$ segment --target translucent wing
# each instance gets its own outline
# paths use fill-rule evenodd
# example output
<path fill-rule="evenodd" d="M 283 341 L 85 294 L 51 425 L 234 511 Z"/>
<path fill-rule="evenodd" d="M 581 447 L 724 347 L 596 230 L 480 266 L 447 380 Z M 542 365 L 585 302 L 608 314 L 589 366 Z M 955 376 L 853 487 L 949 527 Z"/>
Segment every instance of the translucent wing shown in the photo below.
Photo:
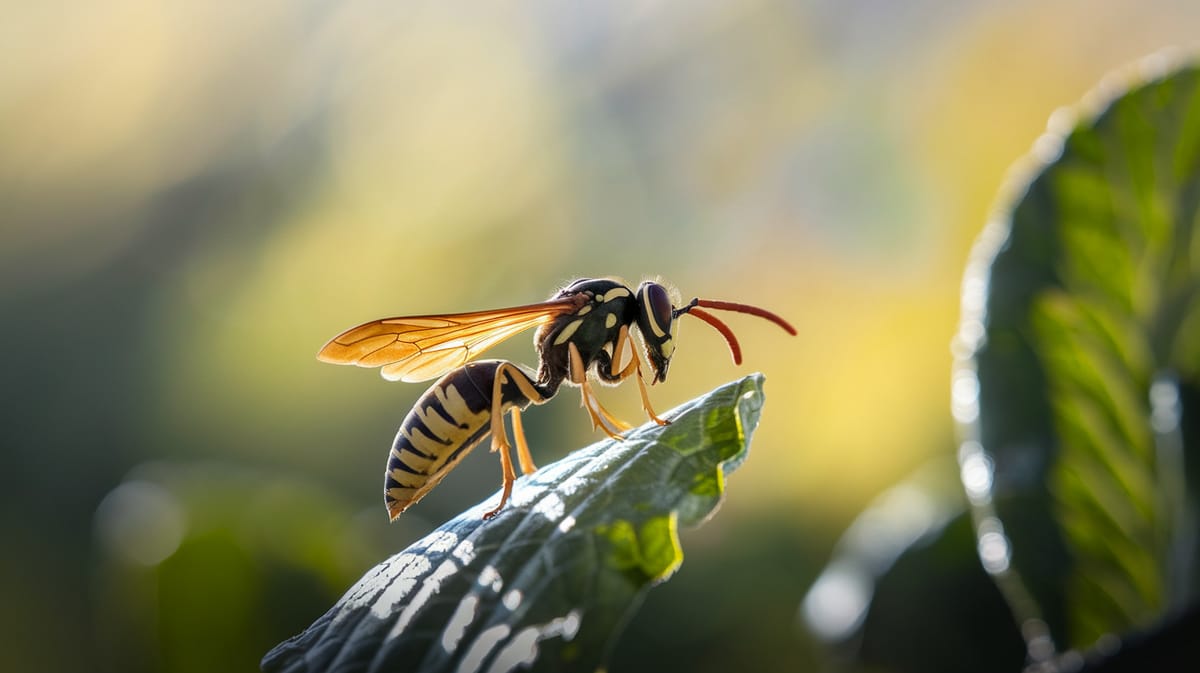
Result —
<path fill-rule="evenodd" d="M 364 367 L 380 367 L 384 379 L 414 382 L 432 379 L 467 362 L 486 350 L 519 333 L 552 320 L 556 317 L 574 311 L 580 304 L 571 299 L 544 302 L 509 308 L 468 313 L 409 317 L 385 318 L 354 327 L 333 338 L 317 354 L 319 360 L 337 364 L 352 364 Z"/>

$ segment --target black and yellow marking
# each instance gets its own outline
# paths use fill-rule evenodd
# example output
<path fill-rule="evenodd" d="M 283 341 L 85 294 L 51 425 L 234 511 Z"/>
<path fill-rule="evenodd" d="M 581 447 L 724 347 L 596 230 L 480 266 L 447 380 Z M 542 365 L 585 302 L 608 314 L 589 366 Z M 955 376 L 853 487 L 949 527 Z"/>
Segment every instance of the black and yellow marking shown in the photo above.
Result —
<path fill-rule="evenodd" d="M 550 396 L 535 384 L 529 371 L 508 361 L 486 360 L 468 364 L 447 374 L 434 384 L 418 401 L 402 423 L 389 454 L 385 482 L 385 502 L 390 518 L 394 519 L 428 493 L 473 449 L 489 434 L 493 433 L 493 450 L 500 449 L 505 481 L 505 501 L 514 479 L 502 418 L 510 409 L 514 414 L 514 433 L 517 437 L 518 455 L 523 472 L 532 472 L 534 468 L 517 414 L 528 405 L 543 402 Z"/>

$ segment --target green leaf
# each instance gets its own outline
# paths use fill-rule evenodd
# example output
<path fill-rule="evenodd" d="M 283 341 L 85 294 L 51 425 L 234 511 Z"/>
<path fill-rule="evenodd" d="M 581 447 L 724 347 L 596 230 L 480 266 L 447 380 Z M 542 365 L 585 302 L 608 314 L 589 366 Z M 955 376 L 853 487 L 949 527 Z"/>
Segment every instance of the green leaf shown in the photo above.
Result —
<path fill-rule="evenodd" d="M 629 433 L 624 441 L 603 440 L 517 481 L 510 504 L 490 522 L 481 519 L 497 498 L 484 501 L 367 573 L 331 610 L 304 632 L 272 650 L 263 660 L 264 671 L 508 671 L 529 663 L 534 670 L 593 671 L 600 667 L 620 626 L 648 587 L 667 578 L 683 561 L 676 528 L 697 525 L 715 510 L 722 496 L 725 475 L 743 461 L 763 404 L 761 373 L 724 386 L 669 413 L 670 426 L 648 424 Z"/>
<path fill-rule="evenodd" d="M 1200 378 L 1200 72 L 1189 65 L 1167 75 L 1137 82 L 1116 98 L 1111 84 L 1100 94 L 1111 100 L 1099 114 L 1085 114 L 1065 135 L 1052 132 L 1039 141 L 1041 157 L 1062 150 L 1042 165 L 1014 206 L 983 236 L 975 272 L 969 272 L 964 287 L 964 319 L 959 339 L 974 355 L 960 363 L 956 406 L 971 446 L 978 446 L 994 472 L 990 491 L 970 493 L 994 534 L 996 512 L 1009 542 L 984 562 L 1000 580 L 1021 620 L 1045 623 L 1057 644 L 1084 648 L 1105 634 L 1147 627 L 1197 596 L 1195 518 L 1197 484 L 1184 478 L 1183 464 L 1200 460 L 1197 447 L 1181 441 L 1180 420 L 1198 410 L 1179 408 L 1180 387 L 1194 387 Z M 988 288 L 985 314 L 975 310 L 982 288 Z M 969 381 L 978 372 L 977 401 Z M 989 270 L 980 270 L 994 252 Z"/>
<path fill-rule="evenodd" d="M 1019 671 L 1026 657 L 1019 630 L 994 581 L 983 571 L 975 554 L 976 541 L 965 498 L 955 479 L 959 471 L 952 452 L 937 456 L 906 479 L 889 488 L 860 513 L 838 540 L 829 562 L 804 599 L 801 612 L 811 632 L 842 658 L 855 662 L 857 670 L 934 673 L 956 673 L 964 670 L 964 662 L 969 661 L 972 673 Z"/>

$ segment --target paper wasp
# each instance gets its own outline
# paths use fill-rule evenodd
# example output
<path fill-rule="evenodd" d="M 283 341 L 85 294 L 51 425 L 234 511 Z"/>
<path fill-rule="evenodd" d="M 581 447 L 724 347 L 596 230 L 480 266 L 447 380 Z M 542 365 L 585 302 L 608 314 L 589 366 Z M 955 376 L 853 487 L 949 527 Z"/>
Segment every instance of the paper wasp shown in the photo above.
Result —
<path fill-rule="evenodd" d="M 614 385 L 636 374 L 643 408 L 649 418 L 662 426 L 669 422 L 658 417 L 650 405 L 639 354 L 630 332 L 639 333 L 654 383 L 664 380 L 672 357 L 678 317 L 692 314 L 723 334 L 735 363 L 741 364 L 740 346 L 729 327 L 705 309 L 740 312 L 768 319 L 795 336 L 796 330 L 778 315 L 754 306 L 695 298 L 680 307 L 663 284 L 643 281 L 635 291 L 615 279 L 578 279 L 544 302 L 480 312 L 379 319 L 350 329 L 330 340 L 317 354 L 325 362 L 380 368 L 384 379 L 417 382 L 441 376 L 416 403 L 399 428 L 390 453 L 385 477 L 385 501 L 391 521 L 422 498 L 490 433 L 493 453 L 499 451 L 504 485 L 499 506 L 483 515 L 489 519 L 504 508 L 516 478 L 502 416 L 510 411 L 520 467 L 526 475 L 536 470 L 524 436 L 520 412 L 531 404 L 541 404 L 553 397 L 564 382 L 581 387 L 582 404 L 594 424 L 615 439 L 631 427 L 612 416 L 598 401 L 589 382 L 589 371 L 602 383 Z M 515 363 L 501 360 L 468 361 L 502 341 L 537 325 L 534 341 L 539 360 L 537 373 Z M 627 364 L 622 365 L 626 348 L 631 353 Z"/>

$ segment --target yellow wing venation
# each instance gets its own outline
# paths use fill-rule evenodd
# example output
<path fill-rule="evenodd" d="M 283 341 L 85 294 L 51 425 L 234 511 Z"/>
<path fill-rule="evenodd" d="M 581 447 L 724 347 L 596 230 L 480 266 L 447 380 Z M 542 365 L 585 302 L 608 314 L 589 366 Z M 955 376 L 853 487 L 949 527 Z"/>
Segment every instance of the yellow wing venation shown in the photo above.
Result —
<path fill-rule="evenodd" d="M 384 379 L 414 382 L 429 380 L 461 365 L 508 338 L 574 310 L 579 306 L 577 300 L 560 300 L 494 310 L 454 314 L 388 318 L 372 321 L 347 330 L 330 340 L 317 354 L 319 360 L 337 364 L 351 364 L 363 367 L 380 367 Z"/>

